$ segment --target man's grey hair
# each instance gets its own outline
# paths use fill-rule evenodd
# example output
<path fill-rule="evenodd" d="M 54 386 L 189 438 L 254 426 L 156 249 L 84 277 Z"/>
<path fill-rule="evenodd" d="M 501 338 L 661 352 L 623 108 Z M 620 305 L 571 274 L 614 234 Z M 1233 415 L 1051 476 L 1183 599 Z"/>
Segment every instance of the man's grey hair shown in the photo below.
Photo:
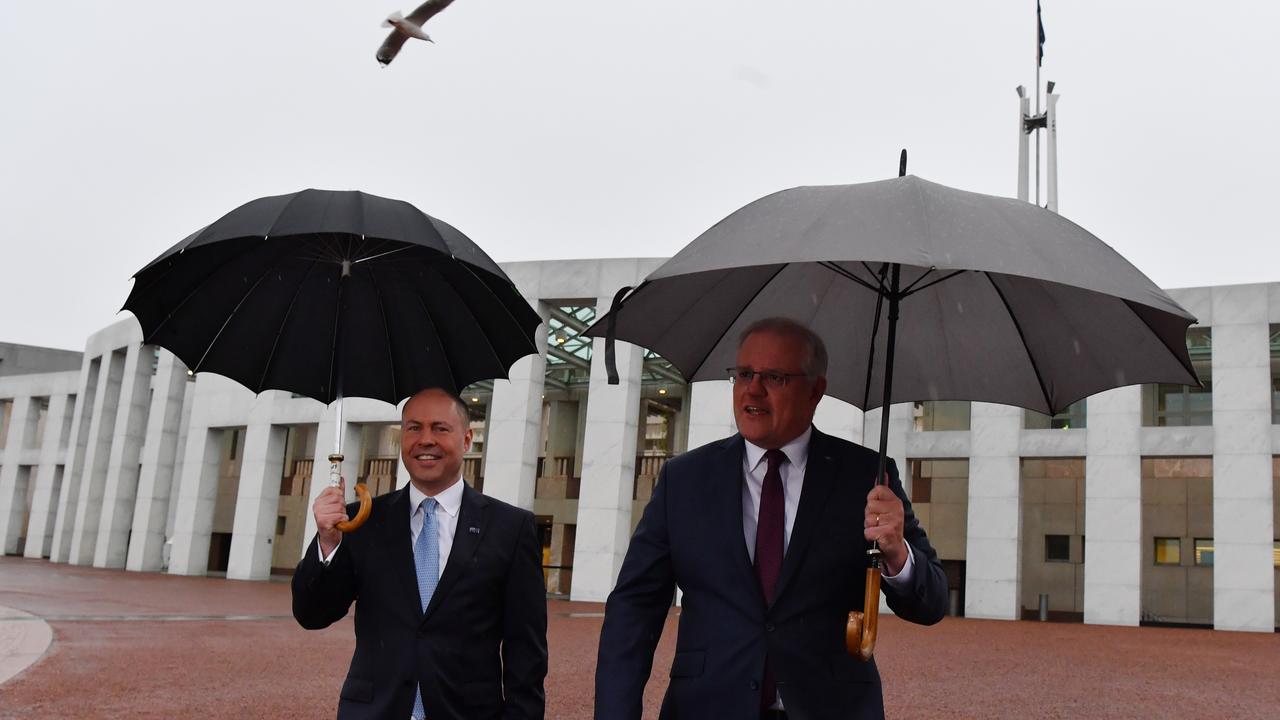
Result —
<path fill-rule="evenodd" d="M 802 368 L 810 380 L 826 376 L 828 361 L 828 354 L 823 340 L 807 326 L 797 321 L 783 317 L 769 317 L 752 322 L 740 335 L 738 344 L 739 349 L 749 336 L 759 332 L 766 332 L 793 337 L 804 345 L 805 353 L 802 363 Z"/>

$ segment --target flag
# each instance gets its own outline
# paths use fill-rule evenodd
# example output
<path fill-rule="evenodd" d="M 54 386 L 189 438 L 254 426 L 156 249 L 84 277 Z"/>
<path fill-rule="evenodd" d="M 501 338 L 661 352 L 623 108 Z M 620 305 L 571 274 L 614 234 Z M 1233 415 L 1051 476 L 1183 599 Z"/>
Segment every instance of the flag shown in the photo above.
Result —
<path fill-rule="evenodd" d="M 1043 48 L 1045 41 L 1045 33 L 1041 16 L 1040 0 L 1037 0 L 1037 13 L 1038 35 L 1038 50 L 1037 67 L 1041 66 L 1044 52 Z"/>

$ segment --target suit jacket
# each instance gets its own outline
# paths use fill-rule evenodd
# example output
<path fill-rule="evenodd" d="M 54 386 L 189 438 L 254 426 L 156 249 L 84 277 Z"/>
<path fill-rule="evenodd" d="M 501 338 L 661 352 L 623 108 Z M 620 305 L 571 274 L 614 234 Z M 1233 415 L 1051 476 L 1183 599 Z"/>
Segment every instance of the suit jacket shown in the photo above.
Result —
<path fill-rule="evenodd" d="M 413 708 L 415 683 L 421 687 L 426 716 L 431 719 L 544 718 L 544 679 L 548 669 L 545 589 L 533 514 L 464 487 L 454 541 L 438 585 L 424 613 L 419 596 L 412 549 L 408 487 L 376 498 L 367 524 L 345 536 L 328 567 L 320 563 L 315 538 L 298 565 L 292 581 L 293 615 L 304 628 L 321 629 L 344 617 L 354 600 L 356 647 L 339 699 L 339 719 L 408 718 Z"/>
<path fill-rule="evenodd" d="M 764 664 L 767 653 L 786 710 L 793 720 L 884 717 L 880 680 L 874 661 L 863 663 L 847 653 L 844 642 L 847 611 L 862 609 L 868 544 L 862 535 L 865 503 L 876 473 L 878 454 L 871 450 L 813 430 L 802 492 L 774 597 L 765 602 L 745 544 L 742 521 L 744 439 L 740 435 L 703 446 L 667 462 L 628 548 L 616 587 L 608 598 L 597 664 L 595 717 L 599 720 L 640 719 L 642 692 L 650 673 L 653 655 L 677 584 L 683 592 L 675 655 L 660 716 L 663 720 L 757 717 Z M 937 623 L 946 612 L 946 577 L 904 494 L 895 465 L 889 463 L 890 486 L 906 507 L 904 535 L 913 548 L 915 567 L 910 585 L 900 590 L 881 584 L 889 604 L 899 617 L 921 624 Z"/>

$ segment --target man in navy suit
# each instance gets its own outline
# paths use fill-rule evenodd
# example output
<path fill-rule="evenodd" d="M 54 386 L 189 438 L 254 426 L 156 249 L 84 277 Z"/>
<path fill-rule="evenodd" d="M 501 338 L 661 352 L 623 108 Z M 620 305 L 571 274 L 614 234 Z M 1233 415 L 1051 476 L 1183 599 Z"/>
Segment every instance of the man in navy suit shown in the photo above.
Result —
<path fill-rule="evenodd" d="M 883 718 L 880 679 L 874 661 L 862 662 L 847 653 L 844 641 L 847 612 L 862 609 L 868 546 L 876 540 L 883 554 L 883 590 L 890 607 L 903 619 L 922 624 L 937 623 L 946 612 L 946 577 L 904 494 L 895 466 L 890 462 L 888 487 L 874 484 L 878 458 L 875 451 L 820 433 L 811 422 L 826 385 L 826 349 L 820 338 L 798 322 L 775 318 L 756 322 L 742 334 L 735 368 L 730 368 L 738 435 L 697 448 L 667 462 L 626 554 L 616 586 L 607 602 L 596 671 L 596 720 L 638 720 L 656 646 L 677 585 L 683 593 L 675 655 L 660 716 L 663 720 Z"/>
<path fill-rule="evenodd" d="M 462 479 L 462 462 L 473 438 L 466 406 L 457 396 L 440 389 L 425 389 L 408 400 L 402 410 L 401 453 L 412 482 L 402 489 L 376 498 L 368 522 L 345 536 L 334 527 L 356 508 L 345 506 L 342 488 L 326 488 L 313 504 L 318 532 L 299 564 L 292 582 L 294 616 L 305 629 L 321 629 L 344 617 L 354 600 L 356 647 L 340 696 L 338 716 L 341 720 L 426 718 L 463 720 L 544 718 L 544 681 L 548 666 L 546 637 L 547 617 L 540 552 L 532 513 L 474 492 Z"/>

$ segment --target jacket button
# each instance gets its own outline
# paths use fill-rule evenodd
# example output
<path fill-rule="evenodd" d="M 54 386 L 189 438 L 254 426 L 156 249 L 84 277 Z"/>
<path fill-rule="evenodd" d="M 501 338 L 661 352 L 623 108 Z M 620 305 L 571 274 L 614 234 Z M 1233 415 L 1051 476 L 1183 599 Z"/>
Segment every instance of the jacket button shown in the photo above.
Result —
<path fill-rule="evenodd" d="M 749 689 L 755 691 L 759 691 L 759 684 L 756 680 L 752 680 L 749 684 Z"/>
<path fill-rule="evenodd" d="M 771 633 L 775 631 L 775 625 L 771 623 L 769 623 L 765 625 L 765 631 Z"/>

